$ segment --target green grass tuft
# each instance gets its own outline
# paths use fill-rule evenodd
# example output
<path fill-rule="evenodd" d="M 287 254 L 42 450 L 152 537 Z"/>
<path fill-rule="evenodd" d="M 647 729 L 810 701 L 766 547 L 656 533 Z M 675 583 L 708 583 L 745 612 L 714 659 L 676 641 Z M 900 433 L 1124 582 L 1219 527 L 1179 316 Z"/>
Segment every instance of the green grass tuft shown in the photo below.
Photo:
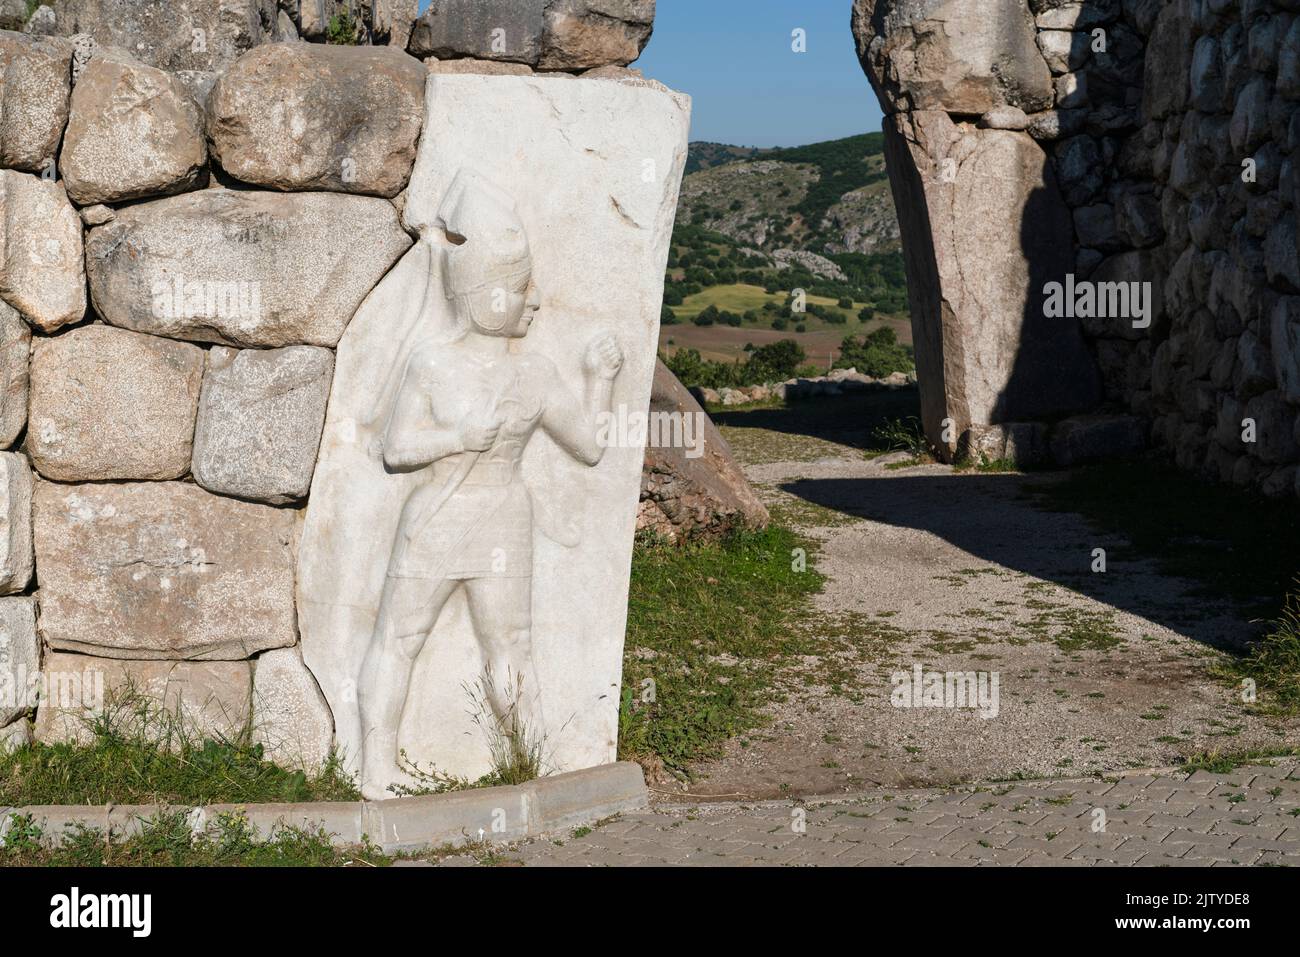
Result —
<path fill-rule="evenodd" d="M 660 760 L 669 769 L 683 775 L 690 761 L 717 754 L 722 743 L 732 736 L 766 723 L 761 708 L 768 703 L 781 662 L 804 650 L 806 640 L 795 626 L 794 617 L 809 596 L 821 589 L 824 579 L 809 562 L 804 570 L 797 570 L 797 548 L 810 556 L 812 548 L 785 528 L 774 526 L 760 532 L 737 532 L 718 544 L 693 544 L 678 548 L 642 538 L 638 542 L 633 560 L 620 721 L 620 755 L 627 759 Z"/>
<path fill-rule="evenodd" d="M 265 759 L 262 746 L 251 742 L 247 729 L 234 740 L 201 739 L 188 734 L 182 722 L 129 689 L 107 701 L 106 706 L 88 725 L 89 740 L 84 743 L 31 744 L 0 756 L 0 806 L 56 804 L 162 804 L 259 803 L 357 799 L 360 794 L 335 757 L 313 774 L 286 769 Z"/>

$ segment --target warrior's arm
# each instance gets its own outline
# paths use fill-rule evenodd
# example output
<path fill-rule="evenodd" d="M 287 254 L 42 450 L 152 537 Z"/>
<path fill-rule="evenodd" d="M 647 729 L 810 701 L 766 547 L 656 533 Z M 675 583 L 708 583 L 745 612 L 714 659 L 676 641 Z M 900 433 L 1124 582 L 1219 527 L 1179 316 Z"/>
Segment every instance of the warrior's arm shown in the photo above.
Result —
<path fill-rule="evenodd" d="M 447 456 L 465 451 L 460 435 L 455 430 L 427 426 L 426 398 L 419 386 L 419 378 L 414 368 L 408 367 L 399 390 L 399 394 L 384 437 L 383 458 L 386 465 L 396 469 L 408 469 L 422 467 Z"/>
<path fill-rule="evenodd" d="M 597 441 L 600 414 L 610 412 L 613 380 L 600 376 L 591 376 L 586 381 L 583 400 L 579 401 L 566 386 L 557 383 L 550 393 L 542 421 L 543 428 L 566 452 L 585 465 L 594 466 L 601 461 L 605 450 Z"/>

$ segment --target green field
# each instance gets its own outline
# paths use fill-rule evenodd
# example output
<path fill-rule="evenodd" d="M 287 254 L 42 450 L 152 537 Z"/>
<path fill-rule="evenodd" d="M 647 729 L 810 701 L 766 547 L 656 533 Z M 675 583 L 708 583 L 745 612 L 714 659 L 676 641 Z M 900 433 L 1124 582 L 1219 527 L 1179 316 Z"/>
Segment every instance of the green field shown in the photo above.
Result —
<path fill-rule="evenodd" d="M 838 310 L 849 315 L 846 324 L 830 323 L 808 312 L 798 320 L 806 327 L 803 333 L 796 332 L 793 319 L 784 331 L 771 328 L 772 314 L 760 312 L 766 302 L 784 303 L 787 297 L 785 292 L 769 294 L 760 286 L 743 284 L 707 287 L 702 292 L 686 297 L 680 306 L 669 307 L 680 320 L 680 324 L 661 326 L 660 349 L 669 353 L 678 348 L 696 348 L 704 359 L 730 361 L 744 355 L 746 343 L 758 346 L 784 338 L 794 339 L 802 345 L 810 358 L 818 362 L 838 355 L 838 348 L 845 335 L 859 336 L 886 325 L 894 329 L 901 343 L 911 344 L 911 323 L 906 315 L 880 315 L 865 324 L 858 319 L 858 312 L 869 303 L 855 301 L 851 310 Z M 695 326 L 691 320 L 709 305 L 740 315 L 752 310 L 761 314 L 758 322 L 746 321 L 737 327 L 719 323 L 709 326 Z M 838 309 L 836 300 L 828 297 L 809 295 L 806 302 Z"/>

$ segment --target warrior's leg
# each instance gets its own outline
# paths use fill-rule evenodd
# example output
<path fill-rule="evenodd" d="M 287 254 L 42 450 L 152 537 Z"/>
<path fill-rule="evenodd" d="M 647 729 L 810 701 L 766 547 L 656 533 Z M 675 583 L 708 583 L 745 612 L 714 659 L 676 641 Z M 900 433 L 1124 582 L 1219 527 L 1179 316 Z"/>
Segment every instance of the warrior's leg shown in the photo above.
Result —
<path fill-rule="evenodd" d="M 531 578 L 486 578 L 466 581 L 470 613 L 488 670 L 486 683 L 490 704 L 505 733 L 520 728 L 532 741 L 540 741 L 546 730 L 540 706 L 540 691 L 532 652 L 531 635 Z"/>
<path fill-rule="evenodd" d="M 368 800 L 392 796 L 386 792 L 387 784 L 409 778 L 399 767 L 397 739 L 415 661 L 446 600 L 458 583 L 454 581 L 429 582 L 417 579 L 389 578 L 386 583 L 374 632 L 363 664 L 358 691 L 358 703 L 362 726 L 362 793 Z"/>

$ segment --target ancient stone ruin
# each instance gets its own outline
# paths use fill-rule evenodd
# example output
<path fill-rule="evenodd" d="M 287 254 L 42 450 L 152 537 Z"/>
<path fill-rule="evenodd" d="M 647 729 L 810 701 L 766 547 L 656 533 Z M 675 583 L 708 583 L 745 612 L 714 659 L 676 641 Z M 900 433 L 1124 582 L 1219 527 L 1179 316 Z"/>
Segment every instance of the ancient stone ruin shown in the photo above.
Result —
<path fill-rule="evenodd" d="M 686 148 L 690 100 L 625 68 L 650 36 L 653 0 L 489 4 L 436 0 L 416 23 L 414 1 L 336 4 L 328 0 L 158 4 L 121 0 L 55 0 L 15 31 L 0 31 L 0 428 L 4 441 L 0 621 L 3 741 L 64 740 L 85 734 L 84 707 L 128 685 L 185 714 L 205 734 L 231 734 L 248 725 L 275 761 L 314 768 L 336 748 L 371 798 L 388 796 L 411 764 L 473 779 L 490 768 L 480 713 L 536 736 L 551 771 L 614 761 L 628 577 L 642 471 L 642 447 L 597 441 L 599 418 L 621 408 L 645 410 L 651 393 L 665 262 Z M 503 45 L 478 27 L 486 6 L 505 30 Z M 33 730 L 26 719 L 29 688 L 44 682 Z"/>
<path fill-rule="evenodd" d="M 925 432 L 946 456 L 965 454 L 1065 464 L 1156 446 L 1183 466 L 1275 496 L 1295 494 L 1300 456 L 1300 256 L 1297 251 L 1295 158 L 1300 139 L 1300 18 L 1289 0 L 855 0 L 852 22 L 862 63 L 884 109 L 888 164 L 905 246 Z"/>

